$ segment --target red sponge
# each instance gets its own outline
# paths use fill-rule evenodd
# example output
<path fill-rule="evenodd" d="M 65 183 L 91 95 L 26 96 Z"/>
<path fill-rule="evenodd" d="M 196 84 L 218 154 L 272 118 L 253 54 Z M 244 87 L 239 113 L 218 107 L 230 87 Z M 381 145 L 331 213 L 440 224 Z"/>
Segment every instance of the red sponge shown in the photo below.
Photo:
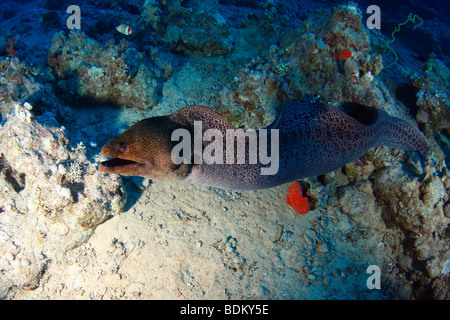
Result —
<path fill-rule="evenodd" d="M 295 181 L 297 182 L 292 183 L 287 194 L 287 203 L 299 214 L 305 214 L 310 210 L 311 206 L 306 195 L 306 188 L 302 188 L 302 186 L 299 182 Z"/>

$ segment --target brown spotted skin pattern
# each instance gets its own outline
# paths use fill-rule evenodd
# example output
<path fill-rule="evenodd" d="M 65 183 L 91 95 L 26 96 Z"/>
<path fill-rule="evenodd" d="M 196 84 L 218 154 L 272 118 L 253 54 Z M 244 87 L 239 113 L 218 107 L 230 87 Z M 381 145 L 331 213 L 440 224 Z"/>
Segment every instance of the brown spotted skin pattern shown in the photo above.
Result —
<path fill-rule="evenodd" d="M 370 148 L 384 145 L 401 149 L 408 149 L 419 152 L 423 156 L 427 151 L 427 145 L 423 136 L 416 127 L 403 120 L 392 117 L 380 109 L 356 105 L 347 106 L 340 110 L 328 104 L 300 102 L 292 102 L 284 104 L 276 121 L 266 129 L 279 129 L 279 171 L 274 175 L 261 175 L 262 164 L 212 164 L 174 165 L 171 161 L 171 150 L 175 142 L 170 141 L 171 133 L 178 128 L 184 128 L 193 132 L 193 121 L 202 121 L 203 131 L 212 128 L 222 130 L 224 138 L 223 145 L 226 146 L 225 133 L 227 129 L 235 129 L 228 121 L 213 111 L 203 106 L 189 106 L 169 116 L 145 119 L 132 126 L 120 136 L 107 143 L 102 150 L 102 154 L 108 157 L 126 159 L 136 161 L 140 165 L 107 168 L 101 165 L 100 171 L 128 175 L 138 175 L 155 179 L 173 180 L 177 179 L 192 183 L 228 189 L 242 190 L 267 188 L 303 178 L 325 174 L 359 158 Z M 246 157 L 248 163 L 248 143 Z M 204 148 L 209 142 L 204 142 Z M 267 149 L 271 150 L 270 143 Z"/>
<path fill-rule="evenodd" d="M 384 145 L 401 149 L 409 149 L 425 155 L 428 148 L 424 137 L 416 127 L 403 120 L 392 117 L 382 110 L 358 105 L 351 106 L 348 114 L 330 105 L 318 103 L 305 103 L 293 102 L 284 104 L 280 119 L 276 126 L 280 131 L 280 172 L 270 180 L 274 183 L 287 182 L 302 178 L 320 175 L 337 169 L 360 158 L 370 148 Z M 353 113 L 355 117 L 348 115 Z"/>
<path fill-rule="evenodd" d="M 136 123 L 119 136 L 110 140 L 102 149 L 102 153 L 105 157 L 124 159 L 134 161 L 138 164 L 123 166 L 107 167 L 102 164 L 100 166 L 100 171 L 108 173 L 115 173 L 127 176 L 143 176 L 152 179 L 160 179 L 164 180 L 183 179 L 191 169 L 189 165 L 175 165 L 171 160 L 171 151 L 174 145 L 170 139 L 172 132 L 181 126 L 164 116 L 145 119 Z"/>

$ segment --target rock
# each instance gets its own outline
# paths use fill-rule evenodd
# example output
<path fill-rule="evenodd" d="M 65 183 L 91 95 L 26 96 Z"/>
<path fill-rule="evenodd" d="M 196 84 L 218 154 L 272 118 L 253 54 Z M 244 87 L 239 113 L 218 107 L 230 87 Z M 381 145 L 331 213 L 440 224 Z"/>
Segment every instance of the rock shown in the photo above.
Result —
<path fill-rule="evenodd" d="M 166 31 L 166 41 L 170 44 L 173 51 L 190 55 L 198 55 L 208 57 L 217 56 L 221 56 L 229 54 L 233 46 L 233 39 L 227 26 L 226 21 L 219 13 L 212 11 L 194 11 L 184 25 L 178 28 L 169 25 Z"/>
<path fill-rule="evenodd" d="M 157 103 L 160 77 L 156 75 L 157 65 L 151 65 L 139 60 L 139 54 L 132 50 L 125 41 L 117 46 L 112 44 L 105 46 L 88 37 L 83 32 L 71 31 L 68 37 L 62 32 L 55 34 L 49 52 L 49 63 L 55 76 L 62 97 L 69 105 L 76 106 L 83 104 L 96 104 L 107 103 L 122 107 L 130 107 L 140 109 L 147 109 L 152 107 Z"/>
<path fill-rule="evenodd" d="M 416 104 L 419 108 L 416 118 L 419 123 L 423 124 L 425 133 L 434 136 L 442 130 L 450 127 L 450 96 L 448 90 L 448 86 L 450 83 L 450 71 L 443 62 L 433 57 L 431 57 L 427 62 L 423 64 L 422 69 L 415 74 L 411 79 L 411 85 L 415 88 L 417 100 Z"/>
<path fill-rule="evenodd" d="M 80 145 L 75 149 L 70 147 L 65 132 L 54 121 L 53 126 L 45 126 L 37 122 L 32 115 L 32 105 L 27 104 L 18 107 L 10 113 L 6 121 L 0 128 L 0 138 L 2 142 L 0 149 L 0 184 L 1 188 L 0 207 L 5 211 L 0 214 L 0 263 L 4 280 L 3 285 L 16 286 L 30 290 L 37 287 L 44 268 L 52 261 L 59 260 L 65 252 L 84 243 L 92 234 L 96 226 L 105 221 L 108 216 L 120 213 L 125 205 L 124 189 L 118 177 L 100 174 L 97 170 L 97 164 L 87 161 L 84 146 Z M 20 112 L 29 114 L 22 121 L 17 121 Z M 0 294 L 5 290 L 1 287 Z"/>

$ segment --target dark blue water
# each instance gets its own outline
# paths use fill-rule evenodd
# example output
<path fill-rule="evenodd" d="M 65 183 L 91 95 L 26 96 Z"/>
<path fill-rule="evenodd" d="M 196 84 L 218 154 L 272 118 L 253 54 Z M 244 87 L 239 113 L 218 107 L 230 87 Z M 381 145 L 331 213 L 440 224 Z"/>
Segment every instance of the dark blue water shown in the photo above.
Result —
<path fill-rule="evenodd" d="M 45 52 L 50 44 L 53 33 L 65 29 L 65 23 L 68 16 L 66 9 L 69 5 L 76 4 L 82 9 L 82 31 L 94 38 L 105 42 L 111 39 L 119 39 L 114 29 L 117 24 L 124 21 L 132 21 L 133 17 L 140 16 L 142 11 L 143 0 L 129 1 L 66 1 L 46 0 L 22 1 L 0 1 L 0 22 L 2 37 L 16 36 L 17 57 L 38 64 L 45 56 Z M 388 38 L 397 25 L 405 20 L 410 12 L 419 15 L 424 21 L 423 25 L 412 33 L 412 25 L 407 24 L 397 36 L 397 40 L 415 52 L 418 60 L 424 60 L 431 53 L 435 53 L 437 58 L 449 65 L 450 47 L 450 4 L 447 0 L 417 1 L 370 1 L 362 0 L 357 2 L 366 19 L 369 15 L 364 12 L 369 5 L 378 5 L 381 10 L 381 32 Z M 331 8 L 340 4 L 347 4 L 347 1 L 310 1 L 280 0 L 274 2 L 279 10 L 273 18 L 273 23 L 283 25 L 283 33 L 287 30 L 297 27 L 300 21 L 308 16 L 309 12 L 322 8 Z M 250 16 L 264 11 L 264 1 L 250 0 L 240 1 L 228 0 L 204 1 L 211 4 L 210 8 L 235 12 L 236 17 Z M 156 45 L 161 38 L 158 34 L 140 34 L 132 39 L 137 47 L 142 48 L 149 45 Z M 181 1 L 184 7 L 195 6 L 197 1 Z M 39 33 L 39 45 L 29 37 Z M 5 46 L 0 47 L 0 54 L 6 55 Z M 289 17 L 289 22 L 285 22 L 284 17 Z M 274 38 L 283 36 L 281 32 Z M 233 25 L 232 18 L 228 22 Z M 162 12 L 167 15 L 171 13 Z"/>

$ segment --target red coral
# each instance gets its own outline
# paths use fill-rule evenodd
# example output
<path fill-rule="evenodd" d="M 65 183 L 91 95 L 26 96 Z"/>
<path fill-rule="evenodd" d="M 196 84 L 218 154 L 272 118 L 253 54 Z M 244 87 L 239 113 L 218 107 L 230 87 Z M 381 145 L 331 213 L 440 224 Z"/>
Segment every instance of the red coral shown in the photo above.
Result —
<path fill-rule="evenodd" d="M 337 59 L 345 60 L 350 58 L 352 56 L 352 52 L 349 50 L 345 49 L 343 50 L 342 50 L 337 54 L 334 55 L 334 58 Z"/>
<path fill-rule="evenodd" d="M 298 182 L 294 182 L 290 187 L 287 194 L 287 203 L 299 214 L 306 214 L 311 208 L 311 206 L 306 195 L 306 188 L 303 186 Z"/>
<path fill-rule="evenodd" d="M 8 38 L 7 40 L 8 44 L 8 48 L 7 46 L 6 50 L 8 54 L 8 57 L 13 57 L 15 56 L 15 52 L 14 45 L 15 47 L 15 42 L 14 38 Z"/>

